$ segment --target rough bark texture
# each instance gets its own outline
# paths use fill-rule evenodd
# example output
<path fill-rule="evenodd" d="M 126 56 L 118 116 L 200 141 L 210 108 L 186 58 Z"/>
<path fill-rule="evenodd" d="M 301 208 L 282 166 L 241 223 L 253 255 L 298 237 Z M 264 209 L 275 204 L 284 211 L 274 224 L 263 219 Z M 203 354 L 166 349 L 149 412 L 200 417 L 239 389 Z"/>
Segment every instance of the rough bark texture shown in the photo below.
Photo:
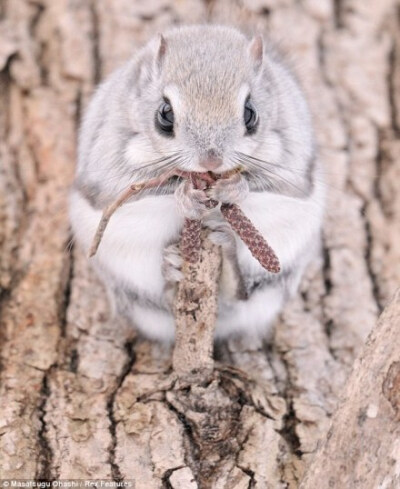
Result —
<path fill-rule="evenodd" d="M 182 247 L 186 241 L 186 235 L 191 233 L 194 224 L 199 240 L 195 239 L 194 245 L 200 247 L 195 261 L 184 259 L 182 270 L 184 278 L 178 285 L 174 302 L 174 314 L 176 325 L 175 343 L 172 360 L 172 366 L 175 373 L 182 377 L 195 377 L 202 381 L 206 380 L 212 372 L 214 367 L 213 356 L 213 341 L 217 309 L 218 282 L 221 268 L 221 255 L 217 246 L 207 239 L 207 230 L 201 230 L 201 222 L 188 220 L 185 224 L 180 246 L 182 256 Z M 188 254 L 190 259 L 192 254 Z"/>
<path fill-rule="evenodd" d="M 326 439 L 331 419 L 354 361 L 381 310 L 400 283 L 400 141 L 400 69 L 399 6 L 396 0 L 369 1 L 361 0 L 185 0 L 1 0 L 0 7 L 0 281 L 1 293 L 0 478 L 135 478 L 137 488 L 297 488 L 318 447 Z M 286 309 L 268 343 L 232 340 L 217 347 L 219 365 L 212 382 L 182 386 L 171 377 L 171 350 L 139 338 L 129 325 L 109 319 L 106 296 L 78 248 L 71 246 L 67 214 L 67 189 L 73 175 L 77 124 L 95 84 L 130 55 L 133 48 L 171 24 L 208 20 L 254 27 L 269 34 L 289 56 L 309 98 L 314 114 L 317 137 L 328 180 L 329 202 L 324 233 L 324 258 L 310 268 L 299 295 Z M 360 431 L 372 438 L 367 448 L 376 446 L 378 436 L 385 438 L 381 447 L 389 446 L 394 433 L 374 434 L 388 422 L 389 410 L 398 404 L 397 382 L 398 376 L 398 338 L 373 336 L 347 387 L 344 404 L 336 414 L 329 443 L 318 454 L 302 489 L 320 487 L 318 464 L 330 462 L 331 449 L 352 449 L 340 444 L 341 420 L 362 408 Z M 360 374 L 373 345 L 395 349 L 392 364 L 375 353 L 373 361 L 391 368 L 376 375 L 376 390 L 383 389 L 378 400 L 357 397 L 354 406 L 348 399 L 350 386 L 368 380 Z M 358 457 L 360 477 L 371 477 L 363 487 L 396 488 L 394 471 L 388 479 L 377 471 L 375 455 Z M 342 489 L 340 454 L 332 458 L 332 487 Z M 390 328 L 390 311 L 376 332 Z M 356 459 L 360 436 L 350 438 Z"/>
<path fill-rule="evenodd" d="M 333 487 L 342 487 L 372 489 L 380 487 L 391 488 L 400 487 L 400 342 L 399 338 L 400 316 L 400 289 L 392 302 L 383 313 L 377 326 L 369 337 L 362 355 L 355 363 L 353 371 L 346 386 L 343 403 L 334 415 L 325 446 L 314 459 L 301 486 L 307 488 L 317 487 L 321 489 Z"/>

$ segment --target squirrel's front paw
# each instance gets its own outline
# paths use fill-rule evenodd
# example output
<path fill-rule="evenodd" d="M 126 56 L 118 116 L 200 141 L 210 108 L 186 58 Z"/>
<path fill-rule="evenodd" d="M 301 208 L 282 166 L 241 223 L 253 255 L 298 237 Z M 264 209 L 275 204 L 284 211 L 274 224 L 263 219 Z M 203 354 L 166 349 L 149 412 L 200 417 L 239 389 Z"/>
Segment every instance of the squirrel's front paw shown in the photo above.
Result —
<path fill-rule="evenodd" d="M 181 270 L 183 260 L 179 250 L 179 246 L 176 244 L 171 244 L 165 248 L 163 253 L 162 272 L 164 278 L 166 282 L 173 283 L 179 282 L 183 278 L 183 274 Z"/>
<path fill-rule="evenodd" d="M 214 214 L 211 214 L 210 217 L 205 220 L 205 224 L 210 230 L 208 237 L 213 243 L 218 245 L 222 247 L 224 251 L 228 256 L 236 254 L 236 243 L 234 231 L 232 229 L 227 223 L 220 218 Z"/>
<path fill-rule="evenodd" d="M 209 199 L 203 190 L 195 189 L 191 181 L 187 180 L 179 185 L 175 192 L 175 196 L 180 210 L 183 216 L 186 218 L 194 220 L 200 219 L 208 212 L 207 203 Z"/>
<path fill-rule="evenodd" d="M 177 284 L 182 280 L 183 276 L 181 269 L 183 261 L 178 244 L 172 244 L 164 248 L 162 266 L 162 273 L 165 280 L 164 295 L 165 304 L 168 308 L 172 306 L 176 292 Z"/>
<path fill-rule="evenodd" d="M 248 195 L 249 191 L 249 186 L 247 180 L 240 174 L 237 173 L 232 176 L 228 178 L 222 178 L 216 181 L 213 185 L 207 192 L 210 198 L 219 202 L 226 203 L 238 203 L 242 201 Z"/>

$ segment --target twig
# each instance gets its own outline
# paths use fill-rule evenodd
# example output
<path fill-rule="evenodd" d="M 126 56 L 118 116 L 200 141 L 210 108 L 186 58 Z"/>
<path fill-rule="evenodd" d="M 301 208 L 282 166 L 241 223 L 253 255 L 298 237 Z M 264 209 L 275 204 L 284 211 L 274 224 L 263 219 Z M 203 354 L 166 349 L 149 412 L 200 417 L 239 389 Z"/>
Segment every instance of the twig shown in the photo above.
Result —
<path fill-rule="evenodd" d="M 161 185 L 174 175 L 178 175 L 177 171 L 170 171 L 158 177 L 151 179 L 146 182 L 141 182 L 136 184 L 132 184 L 129 188 L 122 192 L 118 198 L 104 210 L 102 217 L 97 228 L 96 233 L 93 239 L 89 253 L 89 258 L 95 255 L 97 251 L 106 228 L 111 217 L 118 208 L 130 198 L 143 190 L 156 187 Z"/>

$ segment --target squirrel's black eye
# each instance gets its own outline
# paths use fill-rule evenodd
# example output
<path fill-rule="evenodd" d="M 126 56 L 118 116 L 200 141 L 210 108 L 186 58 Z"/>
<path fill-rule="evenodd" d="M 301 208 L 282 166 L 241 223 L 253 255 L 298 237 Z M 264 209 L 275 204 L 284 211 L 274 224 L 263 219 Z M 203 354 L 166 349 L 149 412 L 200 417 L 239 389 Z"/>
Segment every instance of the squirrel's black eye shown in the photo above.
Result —
<path fill-rule="evenodd" d="M 157 111 L 156 116 L 155 122 L 157 127 L 160 131 L 162 133 L 169 136 L 173 136 L 174 122 L 174 114 L 171 106 L 168 100 L 166 98 L 163 103 L 162 103 Z"/>
<path fill-rule="evenodd" d="M 258 116 L 256 111 L 252 103 L 248 98 L 247 100 L 244 107 L 244 122 L 247 130 L 247 134 L 251 134 L 254 133 L 257 127 L 258 121 Z"/>

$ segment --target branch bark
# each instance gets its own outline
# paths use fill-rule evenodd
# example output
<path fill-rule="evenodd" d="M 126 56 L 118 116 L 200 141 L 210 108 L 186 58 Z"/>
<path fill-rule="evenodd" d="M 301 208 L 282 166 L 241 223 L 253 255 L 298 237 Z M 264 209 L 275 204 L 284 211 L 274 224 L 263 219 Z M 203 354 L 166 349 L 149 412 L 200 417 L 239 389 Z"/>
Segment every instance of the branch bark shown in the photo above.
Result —
<path fill-rule="evenodd" d="M 221 255 L 218 247 L 207 239 L 207 230 L 201 231 L 200 254 L 198 261 L 194 263 L 184 260 L 182 272 L 185 278 L 179 283 L 174 304 L 174 313 L 176 321 L 176 338 L 172 361 L 173 369 L 179 376 L 192 377 L 202 380 L 208 379 L 214 368 L 213 353 L 214 331 L 217 312 L 217 303 L 218 285 L 221 263 Z"/>

